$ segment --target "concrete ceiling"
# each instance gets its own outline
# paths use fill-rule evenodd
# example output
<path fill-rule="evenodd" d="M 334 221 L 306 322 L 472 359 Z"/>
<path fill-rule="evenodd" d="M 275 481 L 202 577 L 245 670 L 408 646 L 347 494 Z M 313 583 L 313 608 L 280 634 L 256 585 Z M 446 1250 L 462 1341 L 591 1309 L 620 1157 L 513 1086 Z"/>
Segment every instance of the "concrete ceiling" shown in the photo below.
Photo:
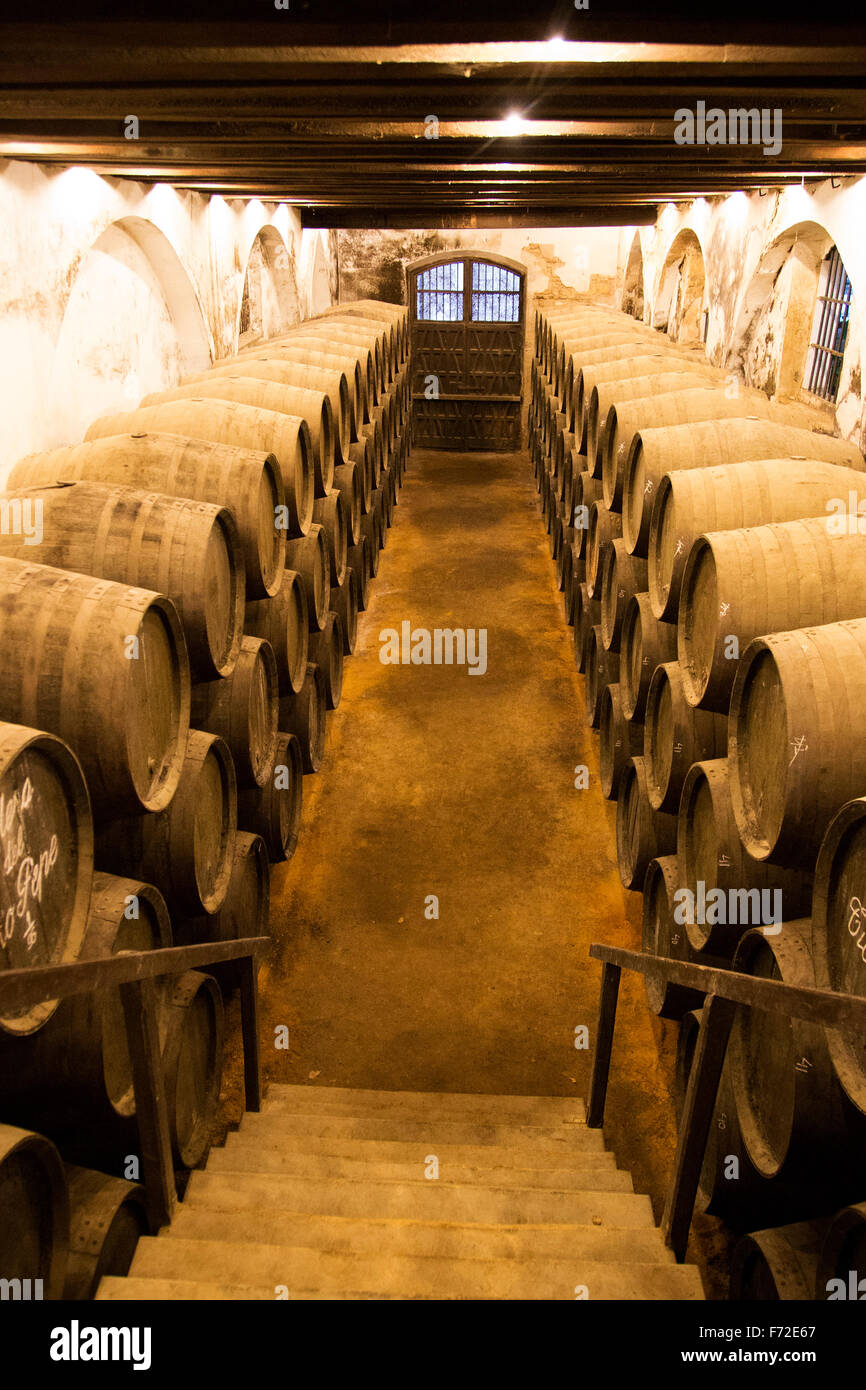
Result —
<path fill-rule="evenodd" d="M 866 31 L 815 17 L 802 26 L 787 8 L 776 18 L 754 19 L 737 0 L 716 20 L 627 8 L 607 0 L 590 0 L 587 12 L 558 2 L 526 14 L 524 6 L 417 3 L 412 6 L 312 5 L 305 0 L 244 6 L 245 24 L 234 22 L 230 0 L 217 4 L 183 4 L 184 22 L 105 21 L 98 1 L 89 11 L 76 6 L 77 24 L 5 25 L 0 54 L 0 156 L 88 166 L 106 174 L 166 182 L 207 192 L 285 200 L 301 206 L 308 226 L 593 225 L 652 222 L 658 202 L 861 173 L 866 167 Z M 681 145 L 674 142 L 675 112 L 703 101 L 707 107 L 782 110 L 782 150 L 766 155 L 760 145 Z M 126 138 L 131 115 L 138 117 L 138 139 Z"/>

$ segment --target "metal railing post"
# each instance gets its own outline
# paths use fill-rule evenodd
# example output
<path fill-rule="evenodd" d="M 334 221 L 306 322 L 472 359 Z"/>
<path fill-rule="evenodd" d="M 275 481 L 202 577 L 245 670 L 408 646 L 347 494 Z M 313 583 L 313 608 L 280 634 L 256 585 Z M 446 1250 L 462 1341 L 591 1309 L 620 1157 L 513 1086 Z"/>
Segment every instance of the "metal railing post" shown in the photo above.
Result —
<path fill-rule="evenodd" d="M 587 1110 L 587 1124 L 589 1128 L 601 1128 L 603 1123 L 621 972 L 620 966 L 606 961 L 603 965 L 600 993 L 598 1024 L 590 1091 Z"/>
<path fill-rule="evenodd" d="M 150 1221 L 153 1230 L 170 1223 L 176 1202 L 176 1190 L 169 1135 L 168 1117 L 159 1042 L 157 1011 L 157 983 L 152 977 L 119 984 L 119 991 L 124 1011 L 133 1084 L 144 1184 Z"/>

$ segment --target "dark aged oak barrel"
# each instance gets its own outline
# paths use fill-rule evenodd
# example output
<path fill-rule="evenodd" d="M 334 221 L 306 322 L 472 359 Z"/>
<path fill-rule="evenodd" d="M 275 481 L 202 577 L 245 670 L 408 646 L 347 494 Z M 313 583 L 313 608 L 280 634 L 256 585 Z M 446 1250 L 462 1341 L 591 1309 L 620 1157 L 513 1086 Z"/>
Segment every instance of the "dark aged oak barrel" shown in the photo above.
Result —
<path fill-rule="evenodd" d="M 248 634 L 266 640 L 273 649 L 276 660 L 280 695 L 298 693 L 305 679 L 309 636 L 309 625 L 306 592 L 303 578 L 296 570 L 286 569 L 280 591 L 273 599 L 246 604 L 245 629 Z"/>
<path fill-rule="evenodd" d="M 109 872 L 140 877 L 158 886 L 172 911 L 187 915 L 216 912 L 224 901 L 230 873 L 237 815 L 237 786 L 233 760 L 225 742 L 215 735 L 191 729 L 178 788 L 167 810 L 154 815 L 116 820 L 104 826 L 97 836 L 96 866 Z"/>
<path fill-rule="evenodd" d="M 294 735 L 281 733 L 277 737 L 277 748 L 272 776 L 264 787 L 238 792 L 238 824 L 241 830 L 262 838 L 271 862 L 285 861 L 291 858 L 296 848 L 301 820 L 303 785 L 303 768 L 299 742 Z"/>
<path fill-rule="evenodd" d="M 586 713 L 587 721 L 591 727 L 597 729 L 600 724 L 602 696 L 607 686 L 619 681 L 619 658 L 617 654 L 605 651 L 602 640 L 600 625 L 595 625 L 589 634 L 586 657 L 585 690 Z"/>
<path fill-rule="evenodd" d="M 677 854 L 652 859 L 647 868 L 643 886 L 642 952 L 693 963 L 697 958 L 690 944 L 684 927 L 675 920 L 675 894 L 684 884 Z M 676 1021 L 689 1011 L 701 1009 L 705 993 L 646 974 L 644 981 L 648 1006 L 657 1016 Z M 701 956 L 700 964 L 718 963 Z"/>
<path fill-rule="evenodd" d="M 0 1036 L 0 1107 L 13 1121 L 29 1126 L 38 1124 L 54 1139 L 66 1129 L 115 1121 L 118 1116 L 133 1116 L 135 1108 L 123 1010 L 117 989 L 77 995 L 60 1001 L 45 1027 L 25 1038 Z M 94 877 L 92 899 L 79 959 L 91 961 L 129 950 L 150 950 L 173 945 L 168 909 L 157 888 L 141 881 L 98 872 Z"/>
<path fill-rule="evenodd" d="M 354 427 L 354 397 L 344 370 L 331 370 L 319 365 L 269 359 L 263 355 L 221 361 L 207 372 L 188 378 L 183 385 L 239 378 L 256 379 L 296 391 L 323 394 L 329 401 L 333 452 L 330 464 L 342 462 L 350 445 Z M 310 418 L 307 409 L 289 408 L 288 413 L 301 415 L 308 419 L 314 440 L 318 429 L 327 431 L 324 411 L 317 422 Z"/>
<path fill-rule="evenodd" d="M 348 553 L 348 561 L 356 576 L 357 584 L 357 607 L 360 612 L 365 611 L 368 605 L 369 595 L 369 583 L 371 575 L 371 568 L 369 556 L 369 546 L 366 537 L 362 536 L 359 542 L 350 547 Z"/>
<path fill-rule="evenodd" d="M 226 896 L 218 912 L 175 920 L 175 944 L 182 945 L 232 940 L 247 936 L 267 935 L 269 931 L 269 851 L 261 835 L 239 830 L 235 838 L 231 871 Z M 234 962 L 215 963 L 209 970 L 226 994 L 235 986 L 237 976 Z"/>
<path fill-rule="evenodd" d="M 314 506 L 314 524 L 320 525 L 328 545 L 329 575 L 331 588 L 339 588 L 343 583 L 346 569 L 348 544 L 345 508 L 339 491 L 334 491 L 326 498 L 317 500 Z"/>
<path fill-rule="evenodd" d="M 757 636 L 866 616 L 866 518 L 863 534 L 834 534 L 827 516 L 699 536 L 692 545 L 683 574 L 678 617 L 678 645 L 685 695 L 691 705 L 727 713 L 738 662 L 737 654 Z"/>
<path fill-rule="evenodd" d="M 677 618 L 683 573 L 693 542 L 701 533 L 720 532 L 812 517 L 826 512 L 826 503 L 837 500 L 844 506 L 851 491 L 866 503 L 866 475 L 817 460 L 774 459 L 699 470 L 666 473 L 659 485 L 651 520 L 648 554 L 649 590 L 654 615 L 674 622 Z"/>
<path fill-rule="evenodd" d="M 585 673 L 590 638 L 594 627 L 600 624 L 600 602 L 589 596 L 585 582 L 581 582 L 575 589 L 574 638 L 575 661 L 578 671 Z"/>
<path fill-rule="evenodd" d="M 648 574 L 646 562 L 628 554 L 622 537 L 618 537 L 604 547 L 601 563 L 600 594 L 602 639 L 606 650 L 619 651 L 623 616 L 628 603 L 635 594 L 647 591 Z"/>
<path fill-rule="evenodd" d="M 371 560 L 371 578 L 375 578 L 378 574 L 380 563 L 380 552 L 382 548 L 382 537 L 384 529 L 380 516 L 373 510 L 366 515 L 362 517 L 362 534 L 367 543 Z"/>
<path fill-rule="evenodd" d="M 190 686 L 189 663 L 180 618 L 172 601 L 160 593 L 0 556 L 0 719 L 52 732 L 68 743 L 82 764 L 96 818 L 123 811 L 160 810 L 170 802 L 178 783 L 189 718 Z"/>
<path fill-rule="evenodd" d="M 222 444 L 271 453 L 276 457 L 284 486 L 288 518 L 287 534 L 291 536 L 305 535 L 311 522 L 314 497 L 313 448 L 306 422 L 301 418 L 226 400 L 202 398 L 178 400 L 99 418 L 85 434 L 88 441 L 122 434 L 153 431 L 190 436 Z"/>
<path fill-rule="evenodd" d="M 372 419 L 362 426 L 360 432 L 361 437 L 366 440 L 372 453 L 375 479 L 380 480 L 386 463 L 385 450 L 381 426 L 378 420 Z"/>
<path fill-rule="evenodd" d="M 11 488 L 42 486 L 58 482 L 83 482 L 123 486 L 228 508 L 236 520 L 245 569 L 247 598 L 264 597 L 277 592 L 285 563 L 285 531 L 278 530 L 275 523 L 286 501 L 281 472 L 274 454 L 170 434 L 142 433 L 107 437 L 25 458 L 14 466 L 7 485 Z"/>
<path fill-rule="evenodd" d="M 299 693 L 281 698 L 279 720 L 281 732 L 295 734 L 300 747 L 302 766 L 305 773 L 319 772 L 324 757 L 325 739 L 326 703 L 324 681 L 319 667 L 308 661 L 304 685 Z"/>
<path fill-rule="evenodd" d="M 233 674 L 228 678 L 195 686 L 192 693 L 191 720 L 194 727 L 222 737 L 228 746 L 234 761 L 239 787 L 262 786 L 271 775 L 276 747 L 279 691 L 279 683 L 276 657 L 269 641 L 256 637 L 244 637 Z"/>
<path fill-rule="evenodd" d="M 855 1297 L 861 1302 L 866 1292 L 866 1201 L 845 1207 L 836 1213 L 830 1221 L 822 1244 L 816 1272 L 815 1299 L 828 1301 L 833 1293 L 837 1300 L 844 1295 L 848 1299 Z"/>
<path fill-rule="evenodd" d="M 790 865 L 814 863 L 823 836 L 838 808 L 866 787 L 866 745 L 854 735 L 866 697 L 866 620 L 862 619 L 756 638 L 742 653 L 732 692 L 729 729 L 732 801 L 737 827 L 749 854 L 757 860 Z"/>
<path fill-rule="evenodd" d="M 359 359 L 348 354 L 285 344 L 279 347 L 266 344 L 242 350 L 224 365 L 235 364 L 257 370 L 264 367 L 276 370 L 285 367 L 290 373 L 297 369 L 342 377 L 349 385 L 351 438 L 355 438 L 362 424 L 368 421 L 368 390 L 365 368 Z"/>
<path fill-rule="evenodd" d="M 621 676 L 623 707 L 626 719 L 643 722 L 650 681 L 656 666 L 676 659 L 676 625 L 658 621 L 651 612 L 648 593 L 638 593 L 629 600 L 624 613 L 620 640 Z"/>
<path fill-rule="evenodd" d="M 371 507 L 367 510 L 375 516 L 377 525 L 380 535 L 380 544 L 383 549 L 387 543 L 387 532 L 393 523 L 395 503 L 392 498 L 390 487 L 386 486 L 381 488 L 375 488 L 371 494 Z"/>
<path fill-rule="evenodd" d="M 354 568 L 347 566 L 343 584 L 336 590 L 332 588 L 330 601 L 331 609 L 340 617 L 344 656 L 353 654 L 356 648 L 358 631 L 358 607 L 357 584 Z"/>
<path fill-rule="evenodd" d="M 695 1206 L 696 1211 L 718 1217 L 732 1230 L 739 1233 L 755 1227 L 780 1203 L 782 1184 L 769 1185 L 762 1181 L 750 1161 L 738 1124 L 728 1061 L 723 1067 L 700 1176 Z M 691 1060 L 693 1064 L 695 1052 L 693 1048 Z M 779 1219 L 786 1219 L 783 1211 Z"/>
<path fill-rule="evenodd" d="M 38 548 L 39 563 L 164 593 L 174 602 L 183 626 L 193 679 L 208 679 L 230 674 L 238 654 L 242 634 L 245 575 L 237 527 L 230 511 L 224 507 L 120 487 L 75 481 L 31 488 L 0 495 L 0 504 L 31 518 L 39 508 L 43 536 Z M 24 536 L 0 533 L 0 554 L 22 561 L 32 561 L 35 552 Z"/>
<path fill-rule="evenodd" d="M 355 465 L 359 498 L 359 513 L 365 513 L 371 505 L 371 496 L 378 483 L 378 471 L 374 461 L 372 444 L 369 439 L 363 438 L 349 446 L 346 463 Z M 354 507 L 354 496 L 352 495 L 349 502 L 344 499 L 345 505 Z M 337 485 L 337 480 L 335 475 L 335 488 Z"/>
<path fill-rule="evenodd" d="M 161 405 L 168 402 L 209 399 L 235 402 L 291 419 L 303 419 L 309 431 L 312 448 L 311 456 L 315 496 L 325 496 L 333 481 L 335 430 L 330 400 L 325 393 L 286 386 L 275 382 L 243 376 L 239 367 L 233 375 L 205 376 L 201 381 L 146 395 L 139 404 L 142 408 Z"/>
<path fill-rule="evenodd" d="M 808 458 L 853 468 L 862 472 L 864 467 L 862 455 L 855 446 L 810 429 L 792 427 L 757 418 L 739 418 L 708 420 L 682 425 L 637 430 L 632 438 L 624 469 L 623 496 L 623 534 L 630 552 L 646 558 L 652 508 L 660 480 L 669 472 L 700 469 L 768 458 Z"/>
<path fill-rule="evenodd" d="M 0 722 L 0 843 L 2 847 L 0 882 L 0 970 L 58 963 L 78 958 L 85 931 L 92 886 L 94 841 L 90 803 L 81 765 L 65 743 L 52 735 L 20 725 Z M 0 1033 L 29 1034 L 45 1025 L 58 1006 L 57 1001 L 49 1001 L 0 1014 Z"/>
<path fill-rule="evenodd" d="M 617 803 L 616 825 L 617 858 L 620 877 L 624 887 L 638 891 L 642 888 L 649 863 L 652 859 L 673 853 L 676 847 L 677 822 L 676 817 L 652 810 L 648 797 L 643 757 L 635 755 L 628 760 L 623 769 Z"/>
<path fill-rule="evenodd" d="M 297 540 L 289 541 L 287 545 L 287 565 L 302 577 L 307 607 L 307 616 L 310 633 L 321 631 L 330 600 L 330 569 L 327 540 L 321 525 L 314 523 L 311 527 L 308 535 Z"/>
<path fill-rule="evenodd" d="M 807 1183 L 812 1203 L 827 1195 L 840 1178 L 836 1169 L 846 1149 L 847 1133 L 840 1089 L 835 1080 L 822 1026 L 786 1015 L 745 1007 L 736 1011 L 729 1043 L 730 1071 L 739 1127 L 753 1165 L 765 1180 L 781 1175 Z M 783 922 L 777 935 L 769 935 L 759 928 L 745 932 L 733 957 L 733 968 L 743 973 L 811 988 L 816 984 L 811 957 L 811 922 L 807 919 Z"/>
<path fill-rule="evenodd" d="M 723 716 L 692 708 L 685 699 L 679 662 L 658 664 L 651 678 L 646 698 L 644 751 L 649 799 L 654 809 L 676 814 L 678 806 L 687 771 L 695 762 L 727 756 L 727 720 Z"/>
<path fill-rule="evenodd" d="M 606 544 L 621 536 L 621 518 L 618 514 L 611 512 L 601 502 L 593 502 L 589 511 L 589 526 L 586 544 L 586 582 L 590 596 L 601 600 L 601 582 L 603 550 Z"/>
<path fill-rule="evenodd" d="M 641 725 L 626 720 L 622 710 L 621 690 L 619 682 L 608 684 L 602 692 L 599 725 L 600 736 L 599 761 L 602 791 L 606 799 L 616 800 L 623 769 L 630 756 L 641 753 L 643 746 L 643 729 Z"/>
<path fill-rule="evenodd" d="M 676 395 L 681 396 L 694 391 L 705 391 L 712 386 L 719 390 L 719 374 L 709 367 L 702 369 L 684 363 L 670 365 L 668 371 L 645 375 L 629 381 L 616 381 L 592 389 L 586 414 L 588 468 L 594 477 L 602 479 L 604 502 L 613 510 L 622 511 L 624 460 L 619 451 L 607 448 L 607 431 L 617 419 L 616 411 L 623 408 L 632 400 Z"/>
<path fill-rule="evenodd" d="M 847 801 L 833 818 L 823 839 L 817 861 L 812 916 L 812 940 L 815 975 L 818 987 L 861 996 L 866 994 L 866 896 L 863 892 L 866 860 L 866 797 Z M 852 1036 L 836 1029 L 827 1029 L 827 1041 L 837 1077 L 853 1105 L 866 1115 L 866 1050 L 862 1036 Z"/>
<path fill-rule="evenodd" d="M 173 977 L 166 991 L 165 1003 L 160 1016 L 160 1040 L 172 1152 L 176 1163 L 185 1168 L 197 1167 L 210 1148 L 211 1130 L 221 1086 L 224 1024 L 222 996 L 215 978 L 197 971 L 189 971 L 180 976 Z"/>
<path fill-rule="evenodd" d="M 815 1282 L 820 1251 L 828 1225 L 827 1220 L 799 1223 L 783 1227 L 760 1230 L 743 1236 L 734 1248 L 731 1259 L 729 1300 L 740 1302 L 787 1301 L 812 1301 L 815 1297 Z"/>
<path fill-rule="evenodd" d="M 59 1154 L 53 1143 L 40 1135 L 0 1123 L 0 1247 L 2 1251 L 3 1279 L 22 1281 L 21 1297 L 57 1300 L 62 1297 L 68 1257 L 70 1212 L 66 1174 Z M 32 1283 L 41 1279 L 41 1286 Z"/>
<path fill-rule="evenodd" d="M 91 1300 L 104 1276 L 124 1276 L 128 1273 L 139 1238 L 150 1232 L 144 1189 L 141 1185 L 68 1163 L 65 1168 L 68 1183 L 70 1210 L 69 1254 L 63 1291 L 64 1300 Z"/>
<path fill-rule="evenodd" d="M 321 631 L 311 635 L 309 650 L 309 660 L 318 666 L 323 678 L 326 709 L 331 710 L 338 708 L 341 699 L 343 679 L 343 644 L 342 625 L 339 616 L 332 611 L 327 611 Z"/>
<path fill-rule="evenodd" d="M 686 887 L 694 895 L 694 913 L 686 900 L 681 912 L 690 941 L 697 951 L 709 951 L 729 958 L 746 929 L 754 925 L 774 925 L 808 913 L 811 900 L 811 877 L 795 869 L 782 869 L 755 861 L 747 852 L 738 834 L 733 812 L 729 773 L 730 759 L 723 757 L 695 763 L 686 774 L 680 801 L 678 847 Z"/>

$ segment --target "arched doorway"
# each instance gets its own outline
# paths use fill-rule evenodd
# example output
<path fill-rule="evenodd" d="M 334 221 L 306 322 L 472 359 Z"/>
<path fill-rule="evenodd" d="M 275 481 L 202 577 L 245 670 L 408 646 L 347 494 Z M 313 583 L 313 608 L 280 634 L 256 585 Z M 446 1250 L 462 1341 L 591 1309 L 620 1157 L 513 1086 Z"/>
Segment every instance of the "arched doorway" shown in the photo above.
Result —
<path fill-rule="evenodd" d="M 422 446 L 456 450 L 510 451 L 520 446 L 526 268 L 518 262 L 471 252 L 430 255 L 407 266 L 416 438 Z"/>

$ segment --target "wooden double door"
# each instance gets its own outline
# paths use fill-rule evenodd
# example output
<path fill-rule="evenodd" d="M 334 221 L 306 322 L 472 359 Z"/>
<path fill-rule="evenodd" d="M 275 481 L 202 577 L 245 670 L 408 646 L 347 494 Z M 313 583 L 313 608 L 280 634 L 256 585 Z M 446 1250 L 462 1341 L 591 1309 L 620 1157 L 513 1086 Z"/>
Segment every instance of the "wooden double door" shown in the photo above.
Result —
<path fill-rule="evenodd" d="M 512 451 L 520 446 L 525 318 L 525 267 L 514 261 L 466 252 L 430 256 L 407 266 L 416 439 L 420 446 L 463 451 Z"/>

